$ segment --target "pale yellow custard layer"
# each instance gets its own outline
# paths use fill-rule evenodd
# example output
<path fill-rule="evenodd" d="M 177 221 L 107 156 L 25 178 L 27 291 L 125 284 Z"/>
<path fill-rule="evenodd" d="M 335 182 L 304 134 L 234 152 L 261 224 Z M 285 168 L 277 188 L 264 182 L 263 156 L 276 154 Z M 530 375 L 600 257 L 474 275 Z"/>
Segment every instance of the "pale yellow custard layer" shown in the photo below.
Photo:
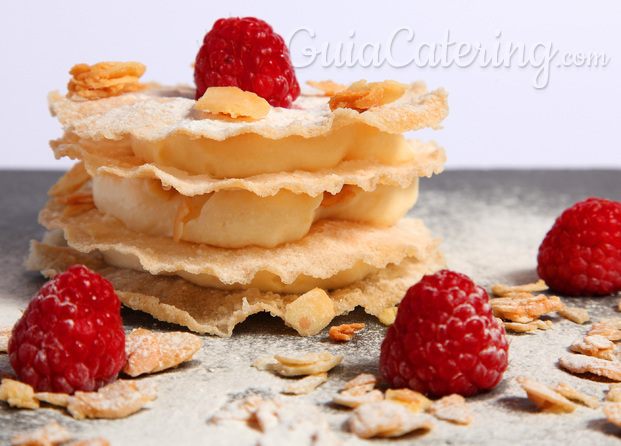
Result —
<path fill-rule="evenodd" d="M 274 172 L 311 171 L 334 167 L 342 161 L 355 160 L 373 160 L 386 165 L 394 165 L 414 159 L 414 152 L 403 135 L 384 132 L 366 124 L 354 123 L 319 136 L 310 138 L 295 135 L 277 139 L 271 139 L 252 133 L 234 136 L 221 141 L 205 138 L 197 138 L 182 134 L 172 135 L 154 142 L 135 137 L 131 138 L 130 143 L 134 154 L 146 162 L 174 167 L 192 174 L 207 174 L 215 178 L 241 178 Z"/>
<path fill-rule="evenodd" d="M 313 222 L 323 218 L 339 219 L 359 222 L 377 226 L 390 226 L 402 218 L 418 199 L 418 177 L 407 187 L 379 185 L 372 191 L 365 191 L 355 186 L 346 186 L 336 195 L 326 193 L 314 197 L 304 194 L 296 194 L 284 189 L 272 196 L 261 197 L 244 190 L 228 190 L 192 197 L 183 196 L 173 189 L 163 190 L 159 181 L 146 179 L 129 179 L 106 175 L 93 176 L 92 186 L 94 202 L 100 212 L 117 218 L 128 228 L 137 232 L 167 237 L 226 248 L 236 248 L 253 245 L 271 248 L 280 244 L 298 240 L 308 233 Z"/>

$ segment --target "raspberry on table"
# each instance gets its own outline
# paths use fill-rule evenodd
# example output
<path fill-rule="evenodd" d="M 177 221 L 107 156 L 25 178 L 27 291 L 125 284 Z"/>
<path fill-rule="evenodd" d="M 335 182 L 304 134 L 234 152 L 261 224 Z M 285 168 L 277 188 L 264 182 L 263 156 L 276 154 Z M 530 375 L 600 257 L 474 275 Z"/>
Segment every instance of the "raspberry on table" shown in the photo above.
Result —
<path fill-rule="evenodd" d="M 456 393 L 467 396 L 482 390 L 493 388 L 499 383 L 508 364 L 508 341 L 502 324 L 493 316 L 487 292 L 465 275 L 447 270 L 443 270 L 434 274 L 424 276 L 421 281 L 409 289 L 399 306 L 395 322 L 389 327 L 381 347 L 380 360 L 380 373 L 392 388 L 410 388 L 421 393 L 440 396 Z"/>
<path fill-rule="evenodd" d="M 590 198 L 573 205 L 561 213 L 539 247 L 537 272 L 550 288 L 556 292 L 572 296 L 608 295 L 621 291 L 621 203 L 599 198 Z"/>
<path fill-rule="evenodd" d="M 32 386 L 39 392 L 49 391 L 73 394 L 77 390 L 92 391 L 114 380 L 126 362 L 125 339 L 120 312 L 120 302 L 110 282 L 82 265 L 74 265 L 45 284 L 35 295 L 22 316 L 13 328 L 8 347 L 9 358 L 12 367 L 20 380 Z"/>
<path fill-rule="evenodd" d="M 227 18 L 219 19 L 205 36 L 196 58 L 194 76 L 196 87 L 196 99 L 200 98 L 208 87 L 217 86 L 221 87 L 230 86 L 253 92 L 267 100 L 274 107 L 290 107 L 292 103 L 300 94 L 300 88 L 290 58 L 289 51 L 282 37 L 273 31 L 272 27 L 262 20 L 251 17 L 243 18 Z"/>

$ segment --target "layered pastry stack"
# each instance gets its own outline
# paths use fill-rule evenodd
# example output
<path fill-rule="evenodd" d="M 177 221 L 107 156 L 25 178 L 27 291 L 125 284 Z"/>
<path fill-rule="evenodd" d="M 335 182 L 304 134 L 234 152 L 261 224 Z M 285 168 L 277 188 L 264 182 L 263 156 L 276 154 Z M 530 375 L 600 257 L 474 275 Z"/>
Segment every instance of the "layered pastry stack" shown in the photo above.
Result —
<path fill-rule="evenodd" d="M 40 214 L 40 222 L 50 231 L 41 242 L 32 241 L 29 267 L 49 277 L 78 262 L 110 279 L 124 305 L 150 313 L 158 319 L 180 324 L 198 332 L 230 337 L 235 325 L 255 313 L 267 310 L 304 335 L 315 334 L 336 316 L 362 305 L 369 314 L 386 317 L 413 283 L 444 265 L 438 239 L 433 239 L 421 221 L 404 216 L 417 200 L 419 178 L 442 172 L 445 155 L 434 142 L 407 141 L 401 133 L 426 127 L 438 128 L 448 112 L 446 93 L 441 89 L 429 93 L 422 83 L 414 83 L 395 101 L 363 110 L 328 107 L 329 97 L 322 94 L 302 94 L 290 109 L 273 107 L 259 120 L 196 111 L 193 88 L 148 85 L 137 90 L 95 99 L 51 93 L 49 106 L 64 128 L 63 137 L 51 143 L 56 157 L 68 156 L 78 162 L 50 191 L 51 199 Z"/>

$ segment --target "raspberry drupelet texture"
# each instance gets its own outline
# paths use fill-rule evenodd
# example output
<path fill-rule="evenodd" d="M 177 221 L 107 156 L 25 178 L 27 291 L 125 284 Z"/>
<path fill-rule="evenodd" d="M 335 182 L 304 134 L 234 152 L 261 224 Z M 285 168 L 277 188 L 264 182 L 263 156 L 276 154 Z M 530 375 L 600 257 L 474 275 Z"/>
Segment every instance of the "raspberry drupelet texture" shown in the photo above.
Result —
<path fill-rule="evenodd" d="M 24 313 L 13 328 L 8 348 L 10 363 L 20 380 L 34 387 L 36 391 L 62 392 L 72 394 L 77 390 L 92 391 L 114 380 L 126 362 L 125 339 L 120 312 L 120 302 L 109 281 L 81 265 L 76 265 L 44 284 L 32 299 Z"/>
<path fill-rule="evenodd" d="M 388 329 L 381 347 L 380 360 L 380 373 L 391 387 L 402 388 L 406 387 L 425 394 L 440 396 L 455 393 L 467 396 L 482 390 L 494 388 L 501 380 L 508 363 L 508 343 L 504 327 L 493 316 L 487 292 L 475 284 L 465 275 L 447 270 L 443 270 L 434 274 L 425 276 L 421 281 L 408 290 L 398 309 L 396 320 Z"/>
<path fill-rule="evenodd" d="M 621 203 L 599 198 L 590 198 L 573 205 L 561 213 L 539 247 L 537 272 L 550 288 L 559 293 L 575 296 L 608 295 L 621 291 Z"/>
<path fill-rule="evenodd" d="M 290 107 L 292 103 L 300 94 L 300 88 L 290 58 L 288 49 L 282 37 L 273 31 L 272 27 L 262 20 L 250 17 L 244 18 L 227 18 L 216 21 L 212 29 L 205 35 L 203 43 L 196 57 L 194 76 L 196 87 L 196 99 L 200 98 L 208 87 L 217 86 L 234 86 L 246 91 L 251 91 L 267 100 L 272 106 L 283 107 Z"/>

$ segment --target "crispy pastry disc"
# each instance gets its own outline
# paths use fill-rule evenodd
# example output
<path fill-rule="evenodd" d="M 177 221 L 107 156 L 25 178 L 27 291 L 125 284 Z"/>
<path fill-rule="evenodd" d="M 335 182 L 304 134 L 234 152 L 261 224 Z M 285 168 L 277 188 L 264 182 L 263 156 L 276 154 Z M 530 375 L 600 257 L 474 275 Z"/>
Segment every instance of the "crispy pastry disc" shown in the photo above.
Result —
<path fill-rule="evenodd" d="M 353 123 L 363 123 L 389 133 L 398 134 L 427 127 L 439 128 L 441 121 L 448 115 L 447 94 L 442 88 L 429 93 L 424 83 L 416 82 L 397 100 L 384 106 L 370 109 L 363 113 L 347 108 L 340 108 L 331 113 L 328 104 L 328 99 L 321 96 L 299 96 L 292 109 L 272 108 L 266 117 L 257 121 L 247 121 L 219 119 L 196 119 L 194 95 L 194 89 L 187 87 L 165 87 L 153 85 L 144 91 L 92 101 L 73 101 L 56 92 L 50 93 L 48 99 L 52 114 L 58 117 L 65 130 L 83 139 L 99 140 L 103 139 L 118 140 L 130 135 L 145 141 L 155 142 L 173 135 L 186 135 L 196 139 L 201 137 L 219 141 L 238 135 L 253 133 L 272 139 L 277 139 L 297 135 L 305 137 L 316 137 Z"/>
<path fill-rule="evenodd" d="M 102 214 L 95 208 L 78 213 L 66 212 L 71 206 L 52 199 L 40 213 L 39 222 L 48 229 L 62 229 L 69 246 L 81 252 L 112 251 L 137 257 L 143 269 L 153 274 L 183 271 L 192 274 L 208 274 L 216 277 L 225 284 L 248 284 L 258 272 L 264 271 L 278 276 L 284 284 L 290 284 L 301 275 L 322 279 L 329 278 L 362 262 L 373 267 L 382 268 L 391 263 L 398 264 L 406 257 L 425 258 L 438 247 L 439 239 L 432 239 L 427 229 L 419 219 L 404 218 L 389 228 L 378 228 L 350 221 L 322 220 L 315 223 L 307 235 L 298 241 L 280 245 L 274 248 L 252 246 L 236 249 L 227 249 L 181 241 L 176 242 L 171 238 L 138 233 L 130 230 L 117 219 Z"/>
<path fill-rule="evenodd" d="M 251 289 L 231 292 L 198 286 L 178 277 L 170 276 L 156 276 L 142 272 L 108 266 L 97 251 L 86 255 L 67 247 L 33 241 L 27 265 L 30 270 L 40 270 L 45 276 L 50 277 L 65 270 L 73 264 L 84 264 L 110 280 L 123 304 L 130 308 L 143 311 L 160 320 L 180 324 L 196 332 L 230 337 L 235 326 L 253 314 L 265 311 L 284 320 L 287 306 L 301 296 L 292 294 L 278 294 Z M 348 313 L 358 306 L 362 306 L 367 313 L 377 316 L 384 310 L 398 304 L 409 287 L 420 280 L 423 275 L 434 272 L 444 267 L 444 257 L 440 251 L 434 250 L 422 259 L 407 258 L 398 265 L 391 265 L 375 274 L 341 289 L 327 291 L 334 307 L 334 316 Z"/>
<path fill-rule="evenodd" d="M 109 174 L 127 178 L 149 178 L 159 180 L 165 188 L 170 187 L 187 196 L 199 195 L 227 189 L 244 189 L 261 196 L 272 196 L 282 189 L 315 196 L 326 191 L 333 194 L 339 192 L 344 184 L 356 185 L 366 191 L 372 190 L 379 184 L 407 187 L 415 177 L 427 177 L 442 172 L 446 157 L 444 150 L 434 142 L 424 142 L 417 140 L 408 141 L 414 155 L 414 160 L 395 165 L 384 165 L 371 160 L 354 160 L 342 162 L 334 167 L 312 172 L 301 171 L 264 174 L 243 178 L 216 179 L 206 175 L 193 175 L 176 168 L 153 163 L 147 163 L 133 154 L 131 148 L 113 144 L 105 145 L 90 145 L 81 143 L 75 138 L 67 138 L 51 143 L 57 158 L 65 156 L 84 161 L 85 168 L 91 176 L 98 174 Z"/>

